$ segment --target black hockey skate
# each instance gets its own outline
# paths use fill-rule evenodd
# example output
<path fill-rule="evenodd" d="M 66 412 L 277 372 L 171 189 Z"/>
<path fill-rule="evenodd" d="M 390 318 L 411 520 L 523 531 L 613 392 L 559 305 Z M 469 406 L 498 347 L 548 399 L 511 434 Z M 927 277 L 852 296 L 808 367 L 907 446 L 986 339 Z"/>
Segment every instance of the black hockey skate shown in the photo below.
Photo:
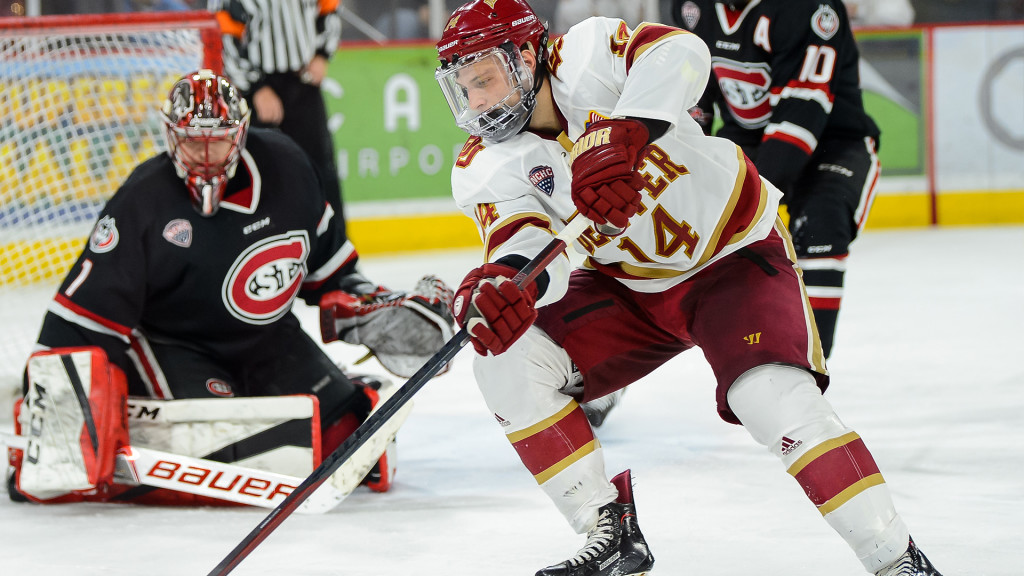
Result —
<path fill-rule="evenodd" d="M 876 576 L 942 576 L 934 567 L 916 545 L 911 537 L 907 551 L 890 565 L 876 572 Z"/>
<path fill-rule="evenodd" d="M 600 508 L 598 521 L 595 527 L 588 532 L 586 545 L 575 556 L 559 564 L 537 571 L 536 576 L 644 576 L 653 568 L 654 559 L 638 526 L 633 497 L 630 470 L 626 471 L 611 479 L 620 494 L 617 500 Z"/>

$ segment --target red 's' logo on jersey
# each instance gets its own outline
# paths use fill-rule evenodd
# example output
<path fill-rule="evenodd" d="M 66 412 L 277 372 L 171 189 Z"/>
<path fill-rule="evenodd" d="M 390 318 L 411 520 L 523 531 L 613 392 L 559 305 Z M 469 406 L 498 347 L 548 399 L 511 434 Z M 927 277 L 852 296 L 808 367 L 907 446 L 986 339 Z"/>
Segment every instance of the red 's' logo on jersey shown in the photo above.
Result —
<path fill-rule="evenodd" d="M 712 66 L 724 98 L 732 114 L 738 123 L 746 127 L 756 128 L 765 126 L 771 116 L 770 87 L 771 80 L 770 69 L 767 65 L 749 65 L 725 59 L 714 59 Z"/>
<path fill-rule="evenodd" d="M 287 313 L 306 275 L 306 262 L 309 252 L 309 240 L 306 231 L 292 231 L 287 233 L 263 239 L 239 255 L 223 282 L 222 295 L 225 306 L 234 317 L 251 324 L 269 324 Z"/>

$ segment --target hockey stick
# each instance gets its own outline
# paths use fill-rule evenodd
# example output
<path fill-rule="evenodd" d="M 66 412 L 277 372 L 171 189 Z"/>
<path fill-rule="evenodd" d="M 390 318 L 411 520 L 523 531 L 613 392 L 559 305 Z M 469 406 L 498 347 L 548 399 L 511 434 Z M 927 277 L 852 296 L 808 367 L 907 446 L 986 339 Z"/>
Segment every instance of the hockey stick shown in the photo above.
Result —
<path fill-rule="evenodd" d="M 141 485 L 201 496 L 228 502 L 267 508 L 273 508 L 302 482 L 303 478 L 237 465 L 134 446 L 124 446 L 117 453 L 114 478 L 117 483 L 128 486 Z M 297 509 L 297 513 L 322 514 L 332 509 L 345 498 L 354 486 L 336 486 L 329 484 L 329 489 L 320 490 Z M 14 449 L 26 450 L 29 438 L 0 431 L 0 443 Z"/>
<path fill-rule="evenodd" d="M 333 452 L 259 524 L 210 572 L 208 576 L 223 576 L 228 574 L 260 544 L 306 499 L 378 429 L 453 358 L 469 340 L 469 333 L 463 327 L 388 400 L 353 432 L 346 441 Z M 511 279 L 521 288 L 532 281 L 580 235 L 591 224 L 588 220 L 578 215 Z"/>

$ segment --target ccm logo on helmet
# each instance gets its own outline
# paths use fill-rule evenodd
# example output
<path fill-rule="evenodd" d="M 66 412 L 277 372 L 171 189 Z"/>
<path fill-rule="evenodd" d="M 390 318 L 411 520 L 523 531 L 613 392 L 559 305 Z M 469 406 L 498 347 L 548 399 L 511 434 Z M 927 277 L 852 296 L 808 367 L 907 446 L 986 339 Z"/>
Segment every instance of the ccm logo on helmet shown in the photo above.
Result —
<path fill-rule="evenodd" d="M 253 245 L 237 258 L 224 281 L 222 288 L 222 300 L 231 314 L 242 321 L 253 324 L 268 324 L 282 317 L 289 309 L 306 275 L 306 262 L 309 252 L 309 240 L 306 231 L 293 231 L 267 238 Z"/>

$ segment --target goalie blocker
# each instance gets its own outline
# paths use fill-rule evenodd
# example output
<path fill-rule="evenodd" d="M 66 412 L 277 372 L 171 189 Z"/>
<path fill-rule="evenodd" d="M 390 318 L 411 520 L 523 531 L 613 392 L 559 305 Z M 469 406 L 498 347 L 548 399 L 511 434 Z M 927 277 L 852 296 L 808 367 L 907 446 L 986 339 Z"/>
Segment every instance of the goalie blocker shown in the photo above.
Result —
<path fill-rule="evenodd" d="M 162 400 L 127 397 L 124 377 L 99 348 L 54 349 L 32 355 L 27 367 L 28 395 L 15 406 L 15 430 L 20 442 L 10 444 L 9 459 L 13 474 L 9 480 L 10 497 L 44 503 L 87 501 L 129 501 L 138 503 L 172 505 L 224 505 L 232 502 L 271 506 L 288 493 L 258 495 L 264 476 L 278 475 L 300 481 L 321 462 L 320 413 L 316 397 L 308 395 L 253 398 Z M 395 434 L 408 414 L 408 409 L 331 478 L 330 489 L 312 512 L 321 512 L 333 507 L 361 483 L 379 492 L 388 488 L 395 472 Z M 367 382 L 359 382 L 376 408 L 395 388 L 388 382 Z M 117 459 L 134 451 L 142 456 L 133 464 L 135 475 L 115 474 Z M 248 475 L 253 479 L 246 487 L 238 483 L 245 469 L 269 473 Z M 166 458 L 146 461 L 153 455 L 165 454 Z M 230 463 L 219 469 L 217 463 Z M 265 504 L 257 501 L 267 495 Z"/>

